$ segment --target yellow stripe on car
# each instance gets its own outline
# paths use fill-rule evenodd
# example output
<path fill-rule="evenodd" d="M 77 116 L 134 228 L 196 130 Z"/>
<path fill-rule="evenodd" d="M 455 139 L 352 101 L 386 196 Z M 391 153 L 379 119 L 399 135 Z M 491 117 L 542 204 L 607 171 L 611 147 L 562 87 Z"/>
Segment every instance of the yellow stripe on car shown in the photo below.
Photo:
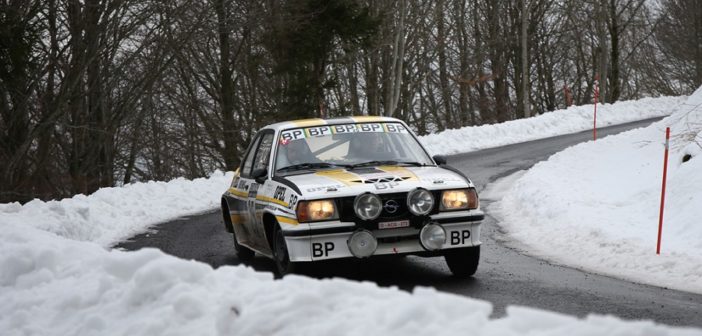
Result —
<path fill-rule="evenodd" d="M 404 167 L 398 166 L 380 166 L 377 168 L 386 172 L 391 173 L 404 178 L 408 178 L 405 180 L 413 181 L 417 181 L 418 177 L 410 170 Z"/>
<path fill-rule="evenodd" d="M 256 199 L 261 201 L 273 203 L 286 207 L 288 207 L 288 203 L 285 202 L 274 198 L 261 195 L 258 195 L 257 194 Z"/>
<path fill-rule="evenodd" d="M 314 175 L 326 177 L 340 182 L 346 185 L 346 186 L 350 186 L 355 181 L 361 180 L 361 178 L 358 174 L 351 173 L 343 169 L 337 169 L 333 170 L 330 170 L 318 172 Z"/>
<path fill-rule="evenodd" d="M 316 118 L 312 118 L 310 119 L 306 119 L 291 121 L 291 123 L 298 127 L 306 127 L 311 126 L 326 125 L 326 121 L 324 119 Z"/>
<path fill-rule="evenodd" d="M 277 221 L 280 223 L 282 223 L 294 225 L 298 225 L 300 223 L 295 219 L 291 218 L 282 216 L 276 216 Z"/>
<path fill-rule="evenodd" d="M 375 116 L 352 116 L 351 119 L 356 122 L 380 122 L 384 121 L 384 118 L 383 117 Z"/>
<path fill-rule="evenodd" d="M 228 191 L 230 194 L 241 197 L 248 197 L 248 192 L 246 191 L 240 190 L 233 188 L 229 188 Z"/>

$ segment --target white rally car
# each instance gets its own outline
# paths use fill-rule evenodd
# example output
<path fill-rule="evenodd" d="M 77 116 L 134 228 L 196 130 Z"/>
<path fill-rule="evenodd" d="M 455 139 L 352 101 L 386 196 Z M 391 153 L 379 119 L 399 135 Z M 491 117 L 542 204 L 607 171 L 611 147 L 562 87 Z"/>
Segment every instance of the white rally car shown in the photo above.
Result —
<path fill-rule="evenodd" d="M 472 276 L 479 263 L 481 222 L 484 218 L 473 183 L 460 172 L 447 165 L 444 157 L 429 155 L 406 124 L 394 118 L 365 116 L 333 119 L 312 119 L 278 123 L 262 128 L 253 139 L 229 188 L 223 195 L 221 204 L 226 230 L 233 234 L 235 248 L 240 259 L 250 259 L 256 252 L 274 259 L 279 275 L 291 273 L 299 264 L 337 258 L 364 258 L 381 255 L 444 256 L 450 270 L 455 276 Z"/>

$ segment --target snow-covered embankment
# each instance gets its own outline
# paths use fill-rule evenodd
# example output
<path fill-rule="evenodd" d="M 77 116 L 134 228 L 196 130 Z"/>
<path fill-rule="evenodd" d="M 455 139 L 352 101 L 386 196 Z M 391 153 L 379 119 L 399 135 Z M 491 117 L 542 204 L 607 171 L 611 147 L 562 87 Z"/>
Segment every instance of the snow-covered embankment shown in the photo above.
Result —
<path fill-rule="evenodd" d="M 536 165 L 515 182 L 502 201 L 496 203 L 490 210 L 498 215 L 501 224 L 525 251 L 564 264 L 612 276 L 663 287 L 702 293 L 702 164 L 702 89 L 698 89 L 685 103 L 678 106 L 671 116 L 649 127 L 574 146 Z M 665 129 L 669 125 L 672 134 L 663 238 L 661 255 L 656 255 L 656 246 L 663 162 Z M 683 157 L 691 155 L 691 159 L 683 164 Z"/>
<path fill-rule="evenodd" d="M 592 129 L 594 105 L 581 105 L 546 113 L 534 117 L 509 121 L 497 124 L 466 127 L 455 129 L 420 137 L 421 141 L 433 155 L 446 155 L 469 152 L 478 150 L 534 140 Z M 597 112 L 597 121 L 598 127 L 603 127 L 651 118 L 670 115 L 675 106 L 685 101 L 686 97 L 661 97 L 617 102 L 613 104 L 599 104 Z"/>

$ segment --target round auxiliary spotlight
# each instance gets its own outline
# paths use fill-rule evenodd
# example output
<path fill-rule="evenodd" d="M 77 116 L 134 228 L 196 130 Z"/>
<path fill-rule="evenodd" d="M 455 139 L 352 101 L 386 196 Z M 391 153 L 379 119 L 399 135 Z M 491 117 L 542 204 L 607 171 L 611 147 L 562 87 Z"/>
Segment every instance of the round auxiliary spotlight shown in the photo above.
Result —
<path fill-rule="evenodd" d="M 354 201 L 354 210 L 357 216 L 363 220 L 373 220 L 377 218 L 381 213 L 382 209 L 382 204 L 381 200 L 377 195 L 370 193 L 364 193 L 356 197 Z"/>
<path fill-rule="evenodd" d="M 377 248 L 378 243 L 376 239 L 370 231 L 366 230 L 358 230 L 351 235 L 347 242 L 349 249 L 354 256 L 358 258 L 363 258 L 371 256 Z"/>
<path fill-rule="evenodd" d="M 440 249 L 445 243 L 447 238 L 445 230 L 441 225 L 437 224 L 428 224 L 423 227 L 420 232 L 420 241 L 423 247 L 427 250 L 432 251 Z"/>
<path fill-rule="evenodd" d="M 432 209 L 434 205 L 434 198 L 431 192 L 425 189 L 418 188 L 413 190 L 408 194 L 407 201 L 407 205 L 411 213 L 418 216 L 425 215 L 429 213 Z"/>

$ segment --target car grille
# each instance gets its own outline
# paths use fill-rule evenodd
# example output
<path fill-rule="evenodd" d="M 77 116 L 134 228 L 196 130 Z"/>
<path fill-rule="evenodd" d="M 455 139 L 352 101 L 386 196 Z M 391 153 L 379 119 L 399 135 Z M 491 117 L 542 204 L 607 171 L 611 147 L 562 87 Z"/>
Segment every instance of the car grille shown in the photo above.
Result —
<path fill-rule="evenodd" d="M 407 206 L 407 193 L 392 193 L 388 194 L 378 194 L 384 207 L 379 217 L 373 221 L 362 221 L 357 217 L 353 208 L 355 197 L 346 197 L 338 199 L 339 212 L 341 221 L 350 222 L 354 222 L 360 227 L 373 230 L 378 228 L 378 222 L 405 220 L 410 220 L 410 226 L 417 227 L 421 227 L 426 218 L 412 215 Z M 438 213 L 440 192 L 433 192 L 435 199 L 435 205 L 430 214 Z M 389 202 L 394 202 L 397 207 L 394 212 L 389 211 L 389 207 L 384 206 Z"/>

